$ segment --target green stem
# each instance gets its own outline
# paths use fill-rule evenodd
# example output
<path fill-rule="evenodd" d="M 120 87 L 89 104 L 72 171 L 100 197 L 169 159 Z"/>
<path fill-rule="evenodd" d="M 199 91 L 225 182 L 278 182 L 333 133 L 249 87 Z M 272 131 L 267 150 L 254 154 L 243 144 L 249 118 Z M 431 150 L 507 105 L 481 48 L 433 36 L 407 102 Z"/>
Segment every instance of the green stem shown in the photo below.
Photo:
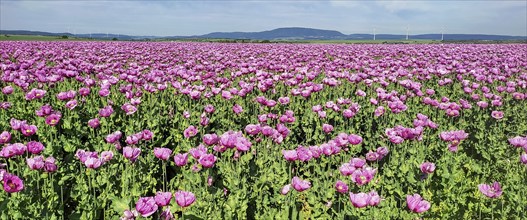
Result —
<path fill-rule="evenodd" d="M 491 211 L 492 209 L 491 214 L 491 219 L 494 220 L 494 199 L 491 199 Z"/>
<path fill-rule="evenodd" d="M 166 166 L 166 162 L 164 161 L 162 161 L 163 175 L 163 191 L 166 192 L 166 185 L 167 179 Z"/>

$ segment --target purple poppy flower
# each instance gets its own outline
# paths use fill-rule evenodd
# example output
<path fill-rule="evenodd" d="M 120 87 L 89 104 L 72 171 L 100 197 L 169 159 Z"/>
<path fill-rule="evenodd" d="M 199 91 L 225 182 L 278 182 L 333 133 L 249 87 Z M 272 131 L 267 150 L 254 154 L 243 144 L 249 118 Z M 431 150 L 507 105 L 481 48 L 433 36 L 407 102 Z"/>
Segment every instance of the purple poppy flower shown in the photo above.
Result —
<path fill-rule="evenodd" d="M 187 119 L 190 118 L 190 112 L 188 111 L 184 111 L 183 113 L 183 117 Z"/>
<path fill-rule="evenodd" d="M 356 168 L 356 167 L 349 163 L 345 163 L 340 166 L 339 170 L 342 175 L 347 176 L 351 175 L 355 172 Z"/>
<path fill-rule="evenodd" d="M 154 197 L 141 197 L 136 203 L 135 209 L 136 207 L 137 212 L 141 214 L 141 216 L 146 217 L 150 216 L 158 210 L 158 206 L 156 204 Z"/>
<path fill-rule="evenodd" d="M 479 191 L 489 198 L 497 198 L 501 196 L 503 192 L 499 183 L 500 182 L 495 181 L 492 185 L 484 184 L 479 184 L 478 187 Z"/>
<path fill-rule="evenodd" d="M 56 161 L 54 157 L 50 156 L 51 157 L 46 158 L 44 162 L 44 171 L 49 173 L 54 172 L 58 169 L 57 164 L 56 166 Z"/>
<path fill-rule="evenodd" d="M 14 90 L 13 87 L 9 86 L 4 86 L 6 87 L 2 88 L 2 93 L 6 95 L 8 95 L 12 94 Z"/>
<path fill-rule="evenodd" d="M 366 94 L 363 90 L 358 89 L 360 90 L 357 90 L 355 94 L 358 96 L 359 96 L 363 97 L 367 95 Z"/>
<path fill-rule="evenodd" d="M 27 150 L 27 146 L 21 143 L 15 143 L 13 144 L 9 144 L 3 148 L 2 149 L 0 152 L 0 157 L 10 158 L 14 156 L 19 156 L 24 154 Z"/>
<path fill-rule="evenodd" d="M 290 190 L 291 188 L 291 184 L 286 184 L 288 185 L 283 186 L 280 191 L 280 192 L 282 195 L 286 195 Z"/>
<path fill-rule="evenodd" d="M 279 99 L 278 97 L 278 101 L 281 105 L 285 105 L 289 104 L 290 100 L 290 98 L 288 97 L 280 97 Z"/>
<path fill-rule="evenodd" d="M 363 208 L 367 206 L 368 206 L 370 198 L 370 197 L 368 194 L 360 192 L 362 193 L 359 193 L 355 194 L 352 192 L 349 193 L 350 200 L 353 206 L 357 208 Z"/>
<path fill-rule="evenodd" d="M 134 145 L 138 143 L 142 138 L 142 133 L 137 133 L 139 134 L 134 134 L 126 137 L 126 138 L 125 142 L 130 145 Z"/>
<path fill-rule="evenodd" d="M 123 217 L 120 218 L 120 220 L 135 220 L 137 216 L 138 217 L 139 217 L 139 213 L 135 210 L 131 211 L 129 210 L 125 210 L 123 214 Z"/>
<path fill-rule="evenodd" d="M 113 106 L 108 105 L 110 106 L 107 106 L 99 110 L 99 116 L 104 117 L 109 117 L 114 111 L 112 107 Z"/>
<path fill-rule="evenodd" d="M 362 143 L 363 140 L 361 136 L 353 134 L 349 134 L 351 135 L 348 135 L 348 139 L 349 143 L 353 145 L 357 145 L 361 143 Z"/>
<path fill-rule="evenodd" d="M 344 111 L 342 111 L 342 116 L 344 116 L 346 118 L 353 118 L 354 115 L 355 117 L 355 113 L 349 109 L 344 109 Z"/>
<path fill-rule="evenodd" d="M 217 157 L 212 154 L 202 154 L 198 161 L 204 168 L 209 168 L 213 167 L 217 159 Z"/>
<path fill-rule="evenodd" d="M 349 189 L 348 185 L 342 181 L 341 180 L 337 180 L 336 184 L 335 182 L 335 187 L 337 191 L 337 192 L 342 193 L 347 193 Z"/>
<path fill-rule="evenodd" d="M 352 175 L 352 182 L 356 183 L 359 187 L 368 183 L 372 180 L 376 173 L 376 169 L 373 169 L 369 167 L 367 167 L 367 168 L 354 171 Z"/>
<path fill-rule="evenodd" d="M 366 166 L 366 160 L 361 158 L 352 158 L 349 163 L 356 168 L 360 168 L 359 169 L 364 167 L 365 164 Z"/>
<path fill-rule="evenodd" d="M 384 157 L 388 155 L 389 151 L 387 147 L 378 147 L 376 151 L 380 157 L 379 160 L 380 160 Z"/>
<path fill-rule="evenodd" d="M 99 90 L 99 93 L 98 91 L 99 96 L 104 97 L 106 97 L 110 94 L 110 90 L 106 88 L 101 88 L 103 89 Z"/>
<path fill-rule="evenodd" d="M 4 132 L 0 133 L 0 144 L 5 144 L 10 142 L 11 138 L 11 133 L 7 131 L 2 131 Z"/>
<path fill-rule="evenodd" d="M 189 152 L 193 158 L 198 159 L 203 155 L 207 153 L 208 150 L 207 149 L 204 145 L 200 144 L 198 147 L 192 148 L 189 151 Z"/>
<path fill-rule="evenodd" d="M 27 157 L 26 162 L 28 166 L 31 170 L 38 170 L 43 168 L 44 166 L 44 157 L 42 156 L 37 156 L 32 158 L 28 158 Z"/>
<path fill-rule="evenodd" d="M 215 134 L 205 134 L 203 137 L 203 141 L 206 145 L 211 146 L 218 143 L 220 140 L 220 138 Z"/>
<path fill-rule="evenodd" d="M 24 189 L 24 185 L 22 180 L 17 176 L 9 173 L 5 173 L 3 176 L 3 188 L 5 192 L 10 193 L 14 193 L 22 191 Z"/>
<path fill-rule="evenodd" d="M 0 169 L 0 182 L 3 182 L 3 178 L 6 173 L 7 173 L 5 169 Z"/>
<path fill-rule="evenodd" d="M 140 134 L 141 134 L 142 141 L 143 140 L 147 141 L 152 139 L 153 137 L 153 132 L 147 129 L 143 130 Z"/>
<path fill-rule="evenodd" d="M 174 161 L 176 165 L 180 167 L 185 166 L 188 162 L 188 153 L 183 153 L 185 154 L 176 154 L 174 157 Z"/>
<path fill-rule="evenodd" d="M 241 151 L 247 151 L 252 145 L 252 143 L 247 140 L 243 135 L 241 132 L 228 131 L 221 135 L 220 142 L 220 144 L 228 148 L 236 148 Z"/>
<path fill-rule="evenodd" d="M 26 100 L 40 99 L 41 98 L 46 94 L 46 91 L 44 90 L 33 88 L 32 90 L 27 93 L 26 94 L 25 99 L 26 97 Z"/>
<path fill-rule="evenodd" d="M 42 105 L 40 109 L 35 111 L 36 115 L 40 117 L 43 117 L 51 114 L 52 112 L 52 107 L 48 104 Z"/>
<path fill-rule="evenodd" d="M 123 148 L 123 156 L 131 161 L 132 163 L 136 161 L 139 156 L 141 152 L 141 150 L 140 148 L 136 148 L 128 147 L 128 146 Z"/>
<path fill-rule="evenodd" d="M 184 137 L 187 138 L 194 137 L 198 132 L 197 128 L 196 127 L 191 125 L 192 126 L 190 126 L 186 129 L 184 131 Z"/>
<path fill-rule="evenodd" d="M 282 155 L 283 153 L 284 159 L 286 159 L 288 161 L 294 161 L 298 159 L 297 151 L 295 150 L 282 150 Z"/>
<path fill-rule="evenodd" d="M 504 116 L 504 112 L 500 111 L 492 111 L 491 116 L 495 119 L 502 119 Z"/>
<path fill-rule="evenodd" d="M 174 215 L 173 214 L 170 210 L 170 207 L 166 207 L 164 211 L 162 211 L 159 217 L 159 219 L 164 220 L 172 220 L 174 219 Z"/>
<path fill-rule="evenodd" d="M 179 190 L 174 195 L 176 202 L 180 207 L 187 207 L 194 203 L 196 198 L 194 194 L 191 192 Z"/>
<path fill-rule="evenodd" d="M 22 134 L 25 136 L 30 136 L 34 134 L 38 131 L 37 127 L 34 125 L 23 124 L 20 129 L 21 129 Z"/>
<path fill-rule="evenodd" d="M 520 147 L 527 147 L 527 137 L 517 136 L 516 137 L 510 138 L 508 139 L 509 143 L 515 147 L 519 148 Z"/>
<path fill-rule="evenodd" d="M 223 99 L 229 100 L 232 99 L 233 96 L 232 96 L 231 92 L 227 91 L 222 91 L 221 95 Z"/>
<path fill-rule="evenodd" d="M 91 156 L 91 152 L 87 152 L 84 150 L 78 149 L 76 152 L 75 157 L 76 157 L 83 163 L 85 162 L 87 158 Z"/>
<path fill-rule="evenodd" d="M 31 141 L 26 144 L 28 152 L 32 153 L 33 154 L 40 154 L 44 149 L 44 145 L 42 143 L 35 141 Z"/>
<path fill-rule="evenodd" d="M 372 192 L 368 193 L 369 199 L 368 205 L 371 206 L 376 206 L 381 202 L 381 198 L 376 191 L 370 191 Z"/>
<path fill-rule="evenodd" d="M 332 125 L 328 124 L 324 124 L 323 123 L 322 128 L 325 133 L 329 133 L 333 131 L 333 129 L 334 129 Z"/>
<path fill-rule="evenodd" d="M 375 109 L 374 114 L 374 116 L 377 117 L 381 116 L 385 113 L 385 109 L 384 106 L 379 106 Z"/>
<path fill-rule="evenodd" d="M 166 206 L 170 203 L 170 201 L 172 198 L 172 193 L 170 192 L 157 192 L 154 199 L 156 204 L 157 205 L 161 207 Z"/>
<path fill-rule="evenodd" d="M 45 120 L 45 123 L 51 126 L 54 126 L 58 124 L 61 118 L 61 115 L 59 114 L 54 113 L 49 115 L 48 115 Z"/>
<path fill-rule="evenodd" d="M 232 109 L 235 114 L 239 114 L 243 112 L 243 110 L 242 106 L 241 106 L 237 104 L 235 104 Z"/>
<path fill-rule="evenodd" d="M 193 164 L 190 169 L 192 172 L 197 172 L 201 171 L 202 168 L 197 164 Z"/>
<path fill-rule="evenodd" d="M 121 109 L 127 114 L 125 115 L 130 115 L 135 113 L 137 111 L 137 107 L 136 107 L 133 105 L 129 103 L 125 103 L 125 104 L 121 106 Z"/>
<path fill-rule="evenodd" d="M 96 169 L 100 167 L 102 165 L 103 161 L 99 158 L 92 157 L 88 157 L 85 161 L 84 163 L 86 167 L 92 169 Z"/>
<path fill-rule="evenodd" d="M 288 136 L 291 131 L 283 124 L 282 123 L 278 123 L 276 126 L 276 130 L 281 136 L 286 137 Z"/>
<path fill-rule="evenodd" d="M 206 113 L 202 113 L 204 114 L 200 117 L 200 125 L 202 125 L 204 127 L 208 125 L 210 121 L 210 119 L 204 115 Z"/>
<path fill-rule="evenodd" d="M 369 161 L 378 161 L 381 156 L 376 152 L 374 152 L 370 150 L 366 155 L 366 160 Z"/>
<path fill-rule="evenodd" d="M 170 155 L 172 154 L 172 150 L 167 148 L 159 148 L 155 147 L 153 151 L 156 158 L 160 159 L 161 160 L 165 160 L 165 161 L 169 159 Z"/>
<path fill-rule="evenodd" d="M 305 180 L 302 180 L 298 177 L 296 176 L 292 178 L 291 186 L 292 184 L 293 188 L 299 192 L 305 191 L 306 190 L 310 188 L 311 188 L 311 183 L 309 181 Z"/>
<path fill-rule="evenodd" d="M 22 120 L 24 121 L 13 118 L 11 118 L 10 121 L 11 128 L 14 130 L 20 130 L 23 124 L 24 125 L 28 123 L 24 120 Z"/>
<path fill-rule="evenodd" d="M 527 165 L 527 153 L 522 153 L 524 154 L 521 154 L 520 158 L 520 162 Z"/>
<path fill-rule="evenodd" d="M 408 208 L 413 212 L 417 213 L 421 213 L 427 211 L 431 206 L 431 204 L 427 201 L 422 198 L 419 194 L 416 194 L 412 195 L 407 195 L 407 197 L 406 199 Z"/>
<path fill-rule="evenodd" d="M 458 150 L 458 145 L 450 144 L 448 144 L 448 150 L 452 152 L 457 152 Z"/>
<path fill-rule="evenodd" d="M 426 174 L 430 174 L 434 172 L 436 167 L 434 163 L 429 162 L 425 162 L 421 164 L 420 167 L 421 172 L 422 172 Z"/>
<path fill-rule="evenodd" d="M 297 153 L 298 160 L 303 161 L 303 162 L 311 160 L 313 157 L 313 155 L 311 151 L 307 148 L 303 146 L 299 146 L 296 150 L 296 155 Z"/>
<path fill-rule="evenodd" d="M 261 129 L 259 124 L 255 125 L 256 124 L 249 124 L 245 127 L 245 131 L 250 135 L 258 135 L 256 134 L 260 133 Z"/>
<path fill-rule="evenodd" d="M 57 98 L 60 100 L 65 101 L 65 100 L 69 100 L 73 99 L 76 95 L 76 91 L 72 90 L 65 92 L 61 92 L 57 94 Z"/>
<path fill-rule="evenodd" d="M 214 106 L 210 104 L 209 104 L 204 107 L 204 111 L 207 113 L 213 113 L 215 110 Z"/>
<path fill-rule="evenodd" d="M 0 109 L 7 109 L 11 108 L 12 104 L 11 102 L 0 102 Z"/>
<path fill-rule="evenodd" d="M 88 126 L 92 128 L 96 128 L 100 126 L 100 122 L 98 118 L 93 118 L 95 119 L 90 119 L 88 122 Z"/>
<path fill-rule="evenodd" d="M 68 101 L 65 105 L 68 109 L 72 110 L 76 107 L 78 103 L 77 100 L 70 100 L 72 101 Z"/>
<path fill-rule="evenodd" d="M 104 151 L 102 152 L 101 153 L 101 158 L 103 161 L 103 163 L 110 161 L 113 157 L 114 155 L 113 151 Z"/>
<path fill-rule="evenodd" d="M 276 130 L 271 127 L 266 125 L 265 127 L 264 125 L 261 129 L 261 133 L 265 136 L 269 137 L 273 135 Z"/>
<path fill-rule="evenodd" d="M 90 88 L 84 87 L 79 89 L 79 94 L 82 96 L 87 96 L 89 95 L 91 91 Z"/>
<path fill-rule="evenodd" d="M 116 131 L 116 132 L 110 134 L 106 136 L 105 140 L 109 143 L 114 143 L 118 141 L 122 136 L 122 133 L 120 131 Z"/>
<path fill-rule="evenodd" d="M 141 99 L 139 98 L 132 98 L 131 100 L 130 98 L 130 103 L 135 106 L 137 106 L 141 103 Z"/>
<path fill-rule="evenodd" d="M 240 151 L 244 152 L 249 150 L 252 145 L 252 144 L 247 138 L 243 137 L 241 132 L 237 132 L 238 134 L 238 138 L 237 136 L 235 146 L 238 151 Z"/>
<path fill-rule="evenodd" d="M 208 186 L 212 186 L 214 180 L 212 176 L 208 176 L 207 180 L 207 184 Z"/>

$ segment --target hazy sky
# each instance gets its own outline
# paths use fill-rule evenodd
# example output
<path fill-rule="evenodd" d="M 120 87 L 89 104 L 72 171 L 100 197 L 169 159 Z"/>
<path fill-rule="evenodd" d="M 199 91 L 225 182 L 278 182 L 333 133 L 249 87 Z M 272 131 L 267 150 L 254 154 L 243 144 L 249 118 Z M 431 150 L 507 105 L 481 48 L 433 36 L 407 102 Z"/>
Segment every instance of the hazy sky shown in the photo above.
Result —
<path fill-rule="evenodd" d="M 384 0 L 380 1 L 338 0 L 303 1 L 297 0 L 282 1 L 278 0 L 252 1 L 233 0 L 227 1 L 195 1 L 191 0 L 155 1 L 128 1 L 122 0 L 106 1 L 96 0 L 92 1 L 38 0 L 29 1 L 15 0 L 0 0 L 0 30 L 32 30 L 56 32 L 87 33 L 114 33 L 134 35 L 153 35 L 162 36 L 185 35 L 197 35 L 220 31 L 260 31 L 283 27 L 306 27 L 335 30 L 345 34 L 360 33 L 372 33 L 374 28 L 379 33 L 404 34 L 408 25 L 411 34 L 438 33 L 444 28 L 446 33 L 471 33 L 517 35 L 527 36 L 527 0 L 507 1 L 470 1 L 462 0 L 458 1 L 434 0 L 427 1 L 411 0 Z"/>

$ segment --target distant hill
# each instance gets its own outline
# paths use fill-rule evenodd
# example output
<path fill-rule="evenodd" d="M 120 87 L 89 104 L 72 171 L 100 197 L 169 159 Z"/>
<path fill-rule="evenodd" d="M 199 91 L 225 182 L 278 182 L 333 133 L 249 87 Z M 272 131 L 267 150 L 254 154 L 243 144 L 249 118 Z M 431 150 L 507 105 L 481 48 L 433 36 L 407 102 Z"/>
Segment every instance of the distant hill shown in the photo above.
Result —
<path fill-rule="evenodd" d="M 354 34 L 346 35 L 338 31 L 296 27 L 291 27 L 289 28 L 280 28 L 267 31 L 255 32 L 215 32 L 203 35 L 192 36 L 188 37 L 182 36 L 166 37 L 169 38 L 197 38 L 204 39 L 209 38 L 218 39 L 243 39 L 266 40 L 364 40 L 373 39 L 373 34 Z M 527 36 L 490 35 L 478 34 L 443 34 L 443 40 L 527 40 Z M 441 40 L 441 34 L 421 34 L 417 35 L 409 35 L 409 39 L 430 40 Z M 406 39 L 406 35 L 382 34 L 376 34 L 376 40 L 402 40 Z"/>
<path fill-rule="evenodd" d="M 373 34 L 353 34 L 347 35 L 335 30 L 326 30 L 309 28 L 295 27 L 288 27 L 284 28 L 279 28 L 271 30 L 258 32 L 215 32 L 203 35 L 185 36 L 135 36 L 106 33 L 78 34 L 74 35 L 70 33 L 56 33 L 36 31 L 18 30 L 0 30 L 0 34 L 5 35 L 31 35 L 54 36 L 64 36 L 62 35 L 84 38 L 107 39 L 116 38 L 122 40 L 162 39 L 240 39 L 263 40 L 366 40 L 373 39 Z M 496 40 L 527 40 L 527 36 L 490 35 L 480 34 L 444 34 L 442 39 L 452 41 L 475 40 L 487 40 L 491 41 Z M 417 35 L 409 35 L 409 39 L 416 40 L 441 40 L 441 34 L 421 34 Z M 376 34 L 376 40 L 402 40 L 406 39 L 406 35 L 382 34 Z"/>
<path fill-rule="evenodd" d="M 65 36 L 63 35 L 69 36 L 73 36 L 73 34 L 69 33 L 56 33 L 37 31 L 19 30 L 0 30 L 0 34 L 3 35 L 31 35 L 50 36 Z"/>
<path fill-rule="evenodd" d="M 346 39 L 347 35 L 341 33 L 341 32 L 330 30 L 324 30 L 308 28 L 290 27 L 292 28 L 280 28 L 272 30 L 259 32 L 215 32 L 203 35 L 197 36 L 195 37 L 204 38 L 216 38 L 239 39 L 246 39 L 269 40 L 275 40 L 280 39 L 295 40 L 300 39 L 304 40 L 315 39 Z"/>

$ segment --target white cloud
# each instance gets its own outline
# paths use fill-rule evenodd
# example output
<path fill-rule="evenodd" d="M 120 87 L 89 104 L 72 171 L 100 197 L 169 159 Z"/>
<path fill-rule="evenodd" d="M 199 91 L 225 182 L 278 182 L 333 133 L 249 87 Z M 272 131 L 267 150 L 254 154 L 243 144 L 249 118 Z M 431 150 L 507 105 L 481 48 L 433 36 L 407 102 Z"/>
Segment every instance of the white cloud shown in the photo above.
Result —
<path fill-rule="evenodd" d="M 397 1 L 381 0 L 377 1 L 339 0 L 309 1 L 280 1 L 276 0 L 246 1 L 74 1 L 8 1 L 0 0 L 0 29 L 23 29 L 60 32 L 75 29 L 77 33 L 84 32 L 118 32 L 123 34 L 146 35 L 188 35 L 203 34 L 215 31 L 258 31 L 290 26 L 308 27 L 337 30 L 346 34 L 357 33 L 370 33 L 375 26 L 379 33 L 403 33 L 406 25 L 410 25 L 412 33 L 432 33 L 444 26 L 450 31 L 457 33 L 483 33 L 527 35 L 527 1 L 433 1 L 403 0 Z"/>

